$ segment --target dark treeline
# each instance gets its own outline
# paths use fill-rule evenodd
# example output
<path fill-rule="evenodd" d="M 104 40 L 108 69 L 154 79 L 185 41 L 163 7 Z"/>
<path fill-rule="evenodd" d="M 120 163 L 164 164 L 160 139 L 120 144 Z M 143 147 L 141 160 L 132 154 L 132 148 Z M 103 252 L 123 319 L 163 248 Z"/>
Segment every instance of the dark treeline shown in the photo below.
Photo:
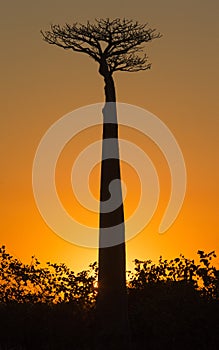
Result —
<path fill-rule="evenodd" d="M 97 263 L 91 264 L 88 269 L 77 274 L 70 270 L 65 264 L 48 263 L 44 266 L 33 256 L 30 264 L 24 264 L 6 252 L 3 245 L 0 249 L 0 349 L 10 350 L 46 350 L 95 349 L 94 340 L 94 324 L 95 304 L 98 291 L 97 286 Z M 182 255 L 170 261 L 160 258 L 156 265 L 150 260 L 143 261 L 135 260 L 135 271 L 128 273 L 127 284 L 131 340 L 133 349 L 219 349 L 219 270 L 215 267 L 214 260 L 216 256 L 214 252 L 206 253 L 198 250 L 198 262 L 186 258 Z"/>

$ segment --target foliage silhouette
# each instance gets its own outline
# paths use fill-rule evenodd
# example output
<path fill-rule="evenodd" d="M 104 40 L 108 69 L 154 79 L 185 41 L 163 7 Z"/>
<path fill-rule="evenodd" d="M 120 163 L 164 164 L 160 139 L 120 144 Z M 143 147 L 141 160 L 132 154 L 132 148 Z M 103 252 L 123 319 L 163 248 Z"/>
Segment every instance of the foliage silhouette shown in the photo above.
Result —
<path fill-rule="evenodd" d="M 60 264 L 47 262 L 46 267 L 42 267 L 37 258 L 33 256 L 30 264 L 24 264 L 6 252 L 4 245 L 0 249 L 0 302 L 6 303 L 14 301 L 21 303 L 54 303 L 71 302 L 73 301 L 81 305 L 83 308 L 92 307 L 95 300 L 96 291 L 95 282 L 97 278 L 97 263 L 90 264 L 89 269 L 76 274 L 72 271 L 63 263 Z"/>
<path fill-rule="evenodd" d="M 160 257 L 158 264 L 153 264 L 151 260 L 141 261 L 135 259 L 135 273 L 130 275 L 130 279 L 129 284 L 131 288 L 138 289 L 143 289 L 148 287 L 148 285 L 158 285 L 171 286 L 176 285 L 186 286 L 194 290 L 198 291 L 201 296 L 211 299 L 219 299 L 219 271 L 211 263 L 212 258 L 216 258 L 216 255 L 214 251 L 208 253 L 198 250 L 199 260 L 199 264 L 196 264 L 194 260 L 187 259 L 183 255 L 170 261 L 164 260 Z"/>
<path fill-rule="evenodd" d="M 76 274 L 64 264 L 47 263 L 43 268 L 37 259 L 33 256 L 30 264 L 24 264 L 6 252 L 4 245 L 0 249 L 0 348 L 6 349 L 35 350 L 52 349 L 56 350 L 85 349 L 95 349 L 94 338 L 94 315 L 97 290 L 95 284 L 97 277 L 97 263 L 91 264 L 89 269 Z M 156 265 L 150 260 L 143 261 L 135 260 L 135 271 L 129 273 L 127 284 L 130 325 L 132 344 L 133 350 L 144 349 L 182 349 L 186 348 L 191 349 L 219 349 L 219 272 L 214 265 L 213 260 L 216 256 L 214 252 L 207 253 L 198 250 L 198 263 L 181 255 L 177 258 L 167 261 L 161 257 Z"/>

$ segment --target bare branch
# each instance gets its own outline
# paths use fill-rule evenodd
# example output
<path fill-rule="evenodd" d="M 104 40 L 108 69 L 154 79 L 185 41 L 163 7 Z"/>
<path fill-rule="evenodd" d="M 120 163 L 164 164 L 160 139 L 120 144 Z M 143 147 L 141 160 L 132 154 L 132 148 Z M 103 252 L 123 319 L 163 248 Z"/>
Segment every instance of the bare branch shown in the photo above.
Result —
<path fill-rule="evenodd" d="M 161 37 L 161 33 L 156 33 L 156 30 L 148 27 L 148 24 L 140 24 L 131 20 L 117 18 L 113 20 L 107 19 L 96 19 L 94 23 L 87 22 L 86 24 L 81 24 L 75 23 L 71 25 L 66 23 L 62 28 L 58 25 L 52 25 L 49 31 L 42 32 L 43 38 L 47 43 L 61 47 L 65 49 L 72 49 L 73 51 L 85 53 L 91 57 L 101 65 L 104 64 L 104 71 L 111 74 L 116 70 L 133 72 L 150 68 L 150 64 L 147 63 L 148 57 L 141 54 L 144 48 L 144 44 L 157 38 Z M 106 44 L 104 49 L 102 46 L 103 41 Z"/>
<path fill-rule="evenodd" d="M 137 72 L 137 71 L 149 69 L 151 66 L 151 64 L 147 63 L 148 58 L 145 54 L 142 58 L 138 56 L 133 53 L 134 54 L 125 55 L 121 55 L 118 57 L 112 57 L 108 63 L 111 68 L 111 71 L 120 71 Z"/>
<path fill-rule="evenodd" d="M 93 58 L 94 60 L 99 61 L 101 52 L 99 50 L 99 44 L 93 39 L 91 34 L 89 31 L 85 30 L 81 27 L 77 28 L 77 23 L 70 27 L 67 23 L 62 29 L 59 25 L 51 25 L 51 30 L 49 31 L 41 32 L 43 38 L 47 43 L 55 45 L 61 47 L 65 49 L 72 49 L 73 51 L 82 52 L 87 54 Z"/>

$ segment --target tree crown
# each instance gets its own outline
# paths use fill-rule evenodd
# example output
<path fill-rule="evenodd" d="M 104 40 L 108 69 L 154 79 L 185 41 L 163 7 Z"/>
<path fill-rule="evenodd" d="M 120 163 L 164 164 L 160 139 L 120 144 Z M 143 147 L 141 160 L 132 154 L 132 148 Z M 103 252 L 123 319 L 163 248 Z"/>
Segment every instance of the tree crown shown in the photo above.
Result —
<path fill-rule="evenodd" d="M 107 65 L 107 71 L 112 74 L 115 71 L 123 71 L 134 72 L 147 69 L 151 66 L 148 62 L 148 57 L 143 51 L 143 44 L 156 38 L 160 38 L 162 34 L 156 33 L 156 29 L 149 28 L 147 24 L 140 24 L 136 21 L 125 19 L 121 19 L 117 18 L 113 20 L 108 19 L 96 19 L 94 23 L 87 21 L 86 25 L 75 23 L 71 25 L 66 24 L 62 27 L 59 25 L 51 25 L 50 30 L 43 32 L 42 30 L 41 32 L 45 41 L 50 44 L 56 45 L 65 49 L 72 49 L 73 51 L 82 52 L 87 54 L 101 65 L 103 64 Z"/>

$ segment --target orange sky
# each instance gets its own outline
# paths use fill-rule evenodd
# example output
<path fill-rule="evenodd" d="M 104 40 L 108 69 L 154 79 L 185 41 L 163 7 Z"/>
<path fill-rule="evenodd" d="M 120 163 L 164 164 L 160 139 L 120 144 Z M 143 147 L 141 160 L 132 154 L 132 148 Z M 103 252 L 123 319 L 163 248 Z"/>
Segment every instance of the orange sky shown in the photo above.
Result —
<path fill-rule="evenodd" d="M 148 53 L 153 66 L 150 71 L 135 73 L 115 73 L 118 101 L 124 102 L 145 108 L 160 118 L 172 131 L 182 150 L 187 167 L 188 183 L 185 201 L 181 212 L 176 221 L 164 235 L 158 235 L 158 226 L 168 201 L 169 175 L 167 166 L 160 151 L 148 140 L 141 135 L 122 129 L 121 134 L 147 151 L 156 166 L 160 178 L 161 192 L 159 207 L 150 223 L 143 232 L 127 243 L 128 269 L 132 266 L 131 262 L 134 258 L 145 259 L 149 258 L 156 259 L 161 255 L 167 258 L 174 257 L 182 253 L 189 257 L 193 257 L 198 249 L 219 251 L 218 199 L 219 195 L 218 135 L 219 127 L 218 111 L 219 107 L 218 91 L 219 71 L 218 67 L 219 51 L 218 22 L 219 4 L 215 1 L 187 1 L 181 2 L 156 0 L 152 3 L 141 0 L 136 2 L 124 1 L 117 5 L 115 0 L 105 4 L 100 1 L 74 3 L 68 0 L 58 1 L 39 1 L 31 3 L 26 0 L 13 3 L 9 1 L 1 5 L 1 140 L 3 145 L 1 153 L 1 219 L 0 244 L 5 244 L 9 252 L 24 261 L 29 262 L 33 253 L 42 261 L 56 261 L 65 262 L 75 270 L 81 270 L 97 259 L 97 250 L 79 247 L 66 242 L 50 230 L 41 217 L 36 207 L 32 191 L 32 166 L 35 152 L 41 138 L 48 128 L 57 120 L 67 113 L 79 107 L 103 101 L 103 82 L 97 71 L 97 65 L 87 56 L 69 52 L 50 46 L 42 41 L 39 30 L 48 28 L 50 23 L 81 22 L 98 17 L 126 17 L 149 23 L 163 34 L 163 38 L 155 41 L 148 46 Z M 65 173 L 71 169 L 73 154 L 80 151 L 79 143 L 73 140 L 64 151 L 57 168 L 57 186 L 64 204 L 73 212 L 80 217 L 80 211 L 75 210 L 73 194 L 67 180 L 70 175 Z M 132 185 L 137 179 L 135 172 L 130 170 L 129 166 L 125 165 L 122 169 L 123 177 L 129 187 L 125 210 L 128 216 L 132 211 L 137 195 Z M 93 171 L 91 180 L 94 193 L 98 194 L 99 178 L 98 167 Z M 101 132 L 92 130 L 89 138 L 98 139 Z M 82 136 L 81 145 L 87 140 Z M 98 220 L 97 216 L 90 220 Z"/>

